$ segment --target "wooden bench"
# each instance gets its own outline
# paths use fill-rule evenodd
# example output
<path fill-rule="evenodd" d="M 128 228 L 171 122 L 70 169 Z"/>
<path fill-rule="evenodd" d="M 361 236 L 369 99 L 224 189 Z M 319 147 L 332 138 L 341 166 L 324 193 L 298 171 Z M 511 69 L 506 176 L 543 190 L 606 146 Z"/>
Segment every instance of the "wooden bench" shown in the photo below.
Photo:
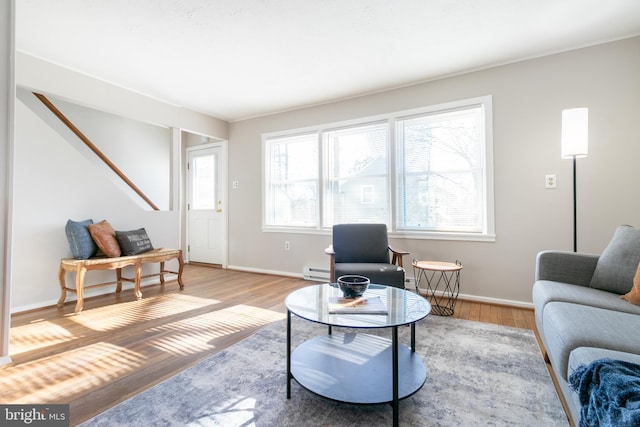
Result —
<path fill-rule="evenodd" d="M 76 293 L 77 299 L 75 313 L 79 314 L 83 308 L 84 297 L 83 292 L 87 289 L 116 284 L 116 293 L 120 293 L 122 289 L 122 282 L 133 282 L 136 299 L 141 299 L 140 281 L 145 278 L 159 276 L 161 285 L 165 283 L 164 274 L 169 273 L 176 274 L 180 290 L 184 288 L 182 280 L 182 273 L 184 265 L 181 249 L 154 249 L 150 251 L 135 255 L 112 258 L 104 257 L 99 257 L 82 260 L 67 258 L 61 260 L 58 275 L 61 293 L 57 306 L 62 308 L 68 291 Z M 107 282 L 84 286 L 84 277 L 87 270 L 112 270 L 116 269 L 116 281 Z M 160 273 L 141 276 L 142 265 L 148 263 L 157 263 L 160 262 Z M 67 272 L 76 272 L 75 288 L 66 287 L 65 277 Z M 165 262 L 176 258 L 179 264 L 178 272 L 165 270 Z M 122 276 L 122 268 L 128 266 L 134 266 L 135 278 L 127 278 Z"/>

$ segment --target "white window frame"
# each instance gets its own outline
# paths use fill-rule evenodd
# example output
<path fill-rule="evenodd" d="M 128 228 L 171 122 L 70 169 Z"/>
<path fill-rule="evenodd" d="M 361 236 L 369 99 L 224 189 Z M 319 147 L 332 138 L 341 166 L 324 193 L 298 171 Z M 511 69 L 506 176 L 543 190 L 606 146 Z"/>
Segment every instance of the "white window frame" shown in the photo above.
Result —
<path fill-rule="evenodd" d="M 389 153 L 388 182 L 390 206 L 389 231 L 390 235 L 396 238 L 495 242 L 495 234 L 493 152 L 493 118 L 492 95 L 478 97 L 385 114 L 337 123 L 332 123 L 311 127 L 262 134 L 263 147 L 262 228 L 263 232 L 277 232 L 319 234 L 331 234 L 331 228 L 323 225 L 324 199 L 323 201 L 324 156 L 321 144 L 323 132 L 342 127 L 360 126 L 376 121 L 387 121 L 389 128 Z M 396 153 L 397 147 L 395 122 L 409 117 L 466 108 L 481 105 L 484 109 L 484 132 L 485 138 L 481 161 L 484 172 L 482 176 L 485 193 L 484 202 L 484 222 L 481 232 L 463 232 L 408 230 L 397 230 L 397 176 Z M 268 182 L 268 160 L 269 156 L 267 140 L 275 138 L 281 138 L 317 131 L 320 156 L 319 161 L 319 178 L 318 227 L 278 226 L 267 225 L 266 203 Z"/>

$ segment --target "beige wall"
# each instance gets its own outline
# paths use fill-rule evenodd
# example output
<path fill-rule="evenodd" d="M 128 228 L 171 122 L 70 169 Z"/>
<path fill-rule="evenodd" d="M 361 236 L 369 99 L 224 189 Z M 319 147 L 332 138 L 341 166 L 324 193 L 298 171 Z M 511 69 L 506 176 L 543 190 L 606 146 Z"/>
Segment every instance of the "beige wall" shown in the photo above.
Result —
<path fill-rule="evenodd" d="M 562 108 L 585 106 L 590 109 L 589 157 L 578 160 L 578 250 L 597 254 L 604 249 L 616 226 L 623 223 L 640 226 L 640 170 L 637 166 L 640 151 L 640 37 L 629 39 L 475 72 L 382 93 L 230 124 L 229 182 L 239 181 L 239 189 L 230 189 L 229 267 L 296 274 L 301 274 L 304 265 L 329 265 L 323 250 L 330 242 L 330 235 L 267 233 L 261 231 L 262 167 L 261 134 L 402 110 L 484 95 L 493 95 L 495 207 L 496 243 L 398 239 L 391 241 L 396 246 L 411 251 L 409 259 L 461 260 L 464 264 L 461 293 L 480 299 L 530 303 L 536 252 L 547 249 L 572 250 L 572 161 L 560 159 L 560 121 Z M 557 174 L 558 189 L 544 189 L 545 174 Z M 291 252 L 284 251 L 284 240 L 291 241 Z"/>

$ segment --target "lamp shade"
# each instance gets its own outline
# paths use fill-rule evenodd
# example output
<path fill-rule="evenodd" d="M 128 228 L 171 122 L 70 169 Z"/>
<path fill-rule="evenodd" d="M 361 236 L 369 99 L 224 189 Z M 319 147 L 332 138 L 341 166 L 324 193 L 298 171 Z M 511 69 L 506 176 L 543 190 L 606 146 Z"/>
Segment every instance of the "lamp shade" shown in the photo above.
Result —
<path fill-rule="evenodd" d="M 588 108 L 574 108 L 562 110 L 561 158 L 586 157 L 588 154 Z"/>

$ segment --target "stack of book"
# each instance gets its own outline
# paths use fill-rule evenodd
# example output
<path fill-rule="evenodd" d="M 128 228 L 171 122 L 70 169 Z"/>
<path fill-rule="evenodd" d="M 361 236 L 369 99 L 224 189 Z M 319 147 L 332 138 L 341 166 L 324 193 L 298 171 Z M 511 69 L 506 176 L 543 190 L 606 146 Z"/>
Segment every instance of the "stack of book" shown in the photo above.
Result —
<path fill-rule="evenodd" d="M 354 298 L 347 298 L 335 296 L 336 297 L 329 297 L 329 314 L 388 314 L 388 310 L 385 304 L 379 296 Z"/>

